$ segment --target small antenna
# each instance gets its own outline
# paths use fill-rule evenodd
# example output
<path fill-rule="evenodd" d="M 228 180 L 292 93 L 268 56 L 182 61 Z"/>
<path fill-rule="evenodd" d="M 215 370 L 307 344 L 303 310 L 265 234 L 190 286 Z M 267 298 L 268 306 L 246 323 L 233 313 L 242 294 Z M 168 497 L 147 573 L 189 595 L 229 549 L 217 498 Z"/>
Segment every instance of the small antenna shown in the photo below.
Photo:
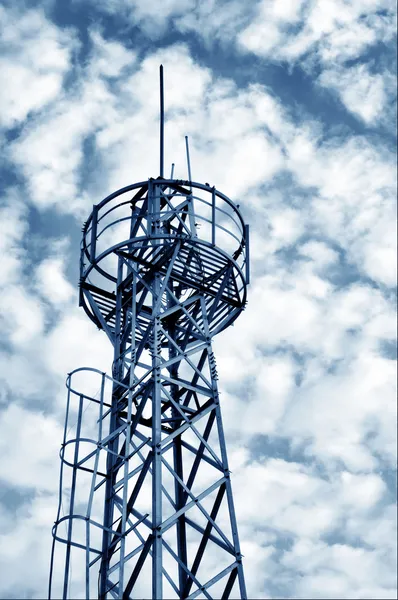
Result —
<path fill-rule="evenodd" d="M 160 81 L 160 177 L 163 178 L 164 176 L 164 95 L 163 72 L 163 65 L 160 65 L 159 71 Z"/>
<path fill-rule="evenodd" d="M 170 179 L 173 179 L 175 164 L 176 163 L 172 163 L 171 168 L 171 174 Z"/>
<path fill-rule="evenodd" d="M 188 136 L 185 136 L 186 150 L 187 161 L 188 173 L 188 178 L 191 183 L 192 180 L 191 173 L 190 158 L 189 151 L 189 147 Z"/>

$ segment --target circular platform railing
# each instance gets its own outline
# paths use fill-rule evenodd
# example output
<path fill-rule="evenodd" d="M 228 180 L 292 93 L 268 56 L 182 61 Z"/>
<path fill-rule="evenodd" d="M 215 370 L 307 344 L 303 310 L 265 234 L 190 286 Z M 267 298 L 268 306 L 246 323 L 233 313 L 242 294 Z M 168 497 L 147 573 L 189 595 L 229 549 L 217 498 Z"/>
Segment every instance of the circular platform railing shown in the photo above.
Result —
<path fill-rule="evenodd" d="M 92 292 L 109 296 L 104 300 L 97 297 L 101 312 L 109 314 L 117 278 L 117 266 L 120 255 L 124 254 L 139 264 L 143 274 L 156 267 L 166 272 L 168 262 L 174 249 L 179 253 L 173 265 L 172 276 L 179 282 L 181 294 L 194 294 L 199 292 L 212 302 L 216 299 L 220 305 L 217 312 L 211 311 L 210 327 L 213 334 L 223 329 L 233 321 L 245 305 L 248 279 L 248 231 L 238 207 L 228 197 L 209 185 L 179 180 L 152 179 L 119 189 L 96 205 L 83 228 L 81 259 L 81 282 L 83 286 L 92 286 Z M 81 293 L 81 303 L 90 317 L 100 326 L 98 319 Z M 221 299 L 217 297 L 222 286 Z M 102 302 L 108 309 L 100 307 Z"/>

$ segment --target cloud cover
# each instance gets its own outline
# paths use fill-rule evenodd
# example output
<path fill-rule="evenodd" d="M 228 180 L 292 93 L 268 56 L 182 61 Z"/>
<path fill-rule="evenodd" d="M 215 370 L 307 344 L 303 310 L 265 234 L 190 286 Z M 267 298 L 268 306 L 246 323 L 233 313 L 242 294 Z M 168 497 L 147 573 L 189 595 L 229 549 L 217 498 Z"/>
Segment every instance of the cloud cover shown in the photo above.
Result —
<path fill-rule="evenodd" d="M 157 175 L 157 68 L 161 61 L 166 68 L 166 157 L 176 164 L 176 176 L 186 177 L 183 136 L 189 133 L 194 180 L 213 183 L 239 203 L 252 229 L 252 280 L 248 308 L 238 322 L 215 341 L 225 425 L 250 598 L 395 598 L 396 366 L 392 356 L 395 347 L 396 221 L 396 166 L 391 140 L 395 128 L 383 116 L 394 103 L 389 59 L 392 48 L 394 8 L 389 2 L 256 2 L 248 12 L 244 2 L 139 2 L 117 0 L 90 8 L 77 1 L 75 11 L 59 17 L 57 1 L 34 8 L 5 4 L 0 13 L 3 24 L 3 93 L 0 101 L 5 189 L 1 202 L 1 408 L 2 444 L 0 538 L 1 597 L 43 597 L 46 584 L 51 525 L 55 517 L 58 458 L 65 399 L 63 380 L 68 371 L 83 364 L 110 371 L 111 355 L 106 339 L 77 307 L 76 289 L 79 229 L 93 203 L 122 185 Z M 313 98 L 335 117 L 332 123 L 315 111 Z M 257 62 L 246 82 L 239 75 L 241 67 Z M 297 72 L 302 73 L 303 94 L 296 100 Z M 262 74 L 271 63 L 280 79 Z M 26 582 L 20 580 L 21 563 L 27 570 Z M 229 66 L 213 59 L 217 50 Z M 280 80 L 289 89 L 282 99 Z"/>

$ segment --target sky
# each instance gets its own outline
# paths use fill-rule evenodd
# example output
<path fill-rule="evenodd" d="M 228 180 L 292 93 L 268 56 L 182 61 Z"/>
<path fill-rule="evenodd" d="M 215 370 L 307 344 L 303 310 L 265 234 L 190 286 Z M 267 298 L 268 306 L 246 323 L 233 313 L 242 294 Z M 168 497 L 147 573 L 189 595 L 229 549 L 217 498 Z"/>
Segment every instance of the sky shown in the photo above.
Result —
<path fill-rule="evenodd" d="M 186 179 L 184 135 L 189 135 L 193 180 L 214 185 L 238 204 L 251 229 L 251 280 L 247 308 L 234 325 L 214 339 L 225 429 L 249 598 L 396 598 L 396 8 L 391 0 L 120 0 L 3 0 L 0 9 L 0 140 L 1 146 L 0 261 L 0 597 L 43 599 L 46 595 L 52 527 L 56 515 L 59 456 L 66 399 L 65 376 L 74 368 L 85 366 L 111 371 L 111 344 L 78 307 L 77 290 L 81 226 L 95 203 L 122 186 L 158 175 L 158 66 L 165 68 L 166 166 L 175 163 L 175 177 Z"/>

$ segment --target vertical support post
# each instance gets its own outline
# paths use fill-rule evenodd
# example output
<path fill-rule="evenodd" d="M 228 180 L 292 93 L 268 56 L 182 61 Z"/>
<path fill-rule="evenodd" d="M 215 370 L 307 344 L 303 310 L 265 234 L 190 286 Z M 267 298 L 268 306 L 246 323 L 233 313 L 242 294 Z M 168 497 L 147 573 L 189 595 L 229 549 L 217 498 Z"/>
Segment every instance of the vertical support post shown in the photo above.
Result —
<path fill-rule="evenodd" d="M 246 277 L 246 284 L 250 284 L 250 252 L 249 231 L 249 226 L 247 223 L 245 226 L 245 255 Z"/>
<path fill-rule="evenodd" d="M 154 197 L 153 190 L 153 180 L 149 178 L 148 185 L 148 196 L 147 194 L 148 211 L 146 216 L 147 226 L 147 231 L 151 233 L 153 229 L 154 225 L 154 219 L 153 212 L 154 214 L 153 197 Z"/>
<path fill-rule="evenodd" d="M 83 246 L 83 242 L 81 243 L 80 256 L 79 262 L 80 264 L 80 274 L 84 273 L 85 261 L 85 255 Z M 79 284 L 79 307 L 83 306 L 83 298 L 84 298 L 82 286 L 82 278 L 80 275 Z"/>
<path fill-rule="evenodd" d="M 154 274 L 153 305 L 152 303 L 153 315 L 153 330 L 152 353 L 153 382 L 152 403 L 152 432 L 153 454 L 152 479 L 152 513 L 153 535 L 152 564 L 152 599 L 163 599 L 162 588 L 162 535 L 161 531 L 162 517 L 162 475 L 161 422 L 161 376 L 160 319 L 157 306 L 161 287 L 160 284 L 160 272 Z"/>
<path fill-rule="evenodd" d="M 216 224 L 216 199 L 215 188 L 213 185 L 212 192 L 212 213 L 211 218 L 212 224 L 211 222 L 212 232 L 211 241 L 212 245 L 215 245 Z"/>

